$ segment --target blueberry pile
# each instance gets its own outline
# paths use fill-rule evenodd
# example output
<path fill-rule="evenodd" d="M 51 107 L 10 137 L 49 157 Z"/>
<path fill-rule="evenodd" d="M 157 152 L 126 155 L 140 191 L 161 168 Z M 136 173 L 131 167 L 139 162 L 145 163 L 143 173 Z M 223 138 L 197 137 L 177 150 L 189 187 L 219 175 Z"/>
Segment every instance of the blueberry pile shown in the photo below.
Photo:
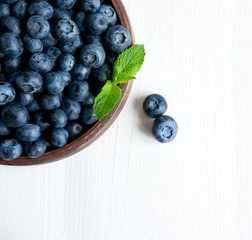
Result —
<path fill-rule="evenodd" d="M 97 120 L 93 110 L 94 98 L 100 91 L 106 80 L 111 79 L 111 68 L 118 54 L 124 51 L 131 43 L 130 33 L 118 23 L 117 14 L 112 6 L 107 1 L 98 0 L 0 0 L 0 131 L 0 157 L 10 161 L 23 155 L 32 158 L 41 157 L 45 152 L 61 147 L 74 140 L 90 128 Z"/>
<path fill-rule="evenodd" d="M 143 110 L 146 115 L 151 118 L 155 118 L 152 128 L 152 134 L 156 140 L 162 143 L 165 143 L 170 142 L 175 139 L 176 136 L 178 131 L 178 126 L 175 120 L 169 116 L 163 114 L 167 111 L 168 106 L 166 101 L 164 97 L 158 94 L 152 94 L 148 96 L 144 99 L 143 106 Z"/>

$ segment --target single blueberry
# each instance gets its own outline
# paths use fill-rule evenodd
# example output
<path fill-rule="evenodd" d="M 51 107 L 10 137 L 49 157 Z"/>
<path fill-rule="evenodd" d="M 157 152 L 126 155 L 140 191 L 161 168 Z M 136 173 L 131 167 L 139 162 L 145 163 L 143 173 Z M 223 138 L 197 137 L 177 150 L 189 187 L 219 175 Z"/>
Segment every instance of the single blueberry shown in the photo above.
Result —
<path fill-rule="evenodd" d="M 34 16 L 34 15 L 38 15 L 46 19 L 48 19 L 52 17 L 53 15 L 53 7 L 46 1 L 42 0 L 38 0 L 30 4 L 27 10 L 29 15 Z"/>
<path fill-rule="evenodd" d="M 66 125 L 68 120 L 67 117 L 66 113 L 63 110 L 59 109 L 54 109 L 56 110 L 52 110 L 48 115 L 48 118 L 49 122 L 51 125 L 52 126 L 56 128 L 64 128 Z"/>
<path fill-rule="evenodd" d="M 56 3 L 59 8 L 64 9 L 72 9 L 72 8 L 76 2 L 76 0 L 56 0 Z"/>
<path fill-rule="evenodd" d="M 29 119 L 30 119 L 29 114 L 26 108 L 21 104 L 17 102 L 12 102 L 4 107 L 1 112 L 2 119 L 4 123 L 6 123 L 9 127 L 13 127 L 16 128 L 28 123 Z"/>
<path fill-rule="evenodd" d="M 57 94 L 43 94 L 45 95 L 41 96 L 40 104 L 43 109 L 46 110 L 52 110 L 57 108 L 61 106 L 61 96 Z"/>
<path fill-rule="evenodd" d="M 11 134 L 11 130 L 4 122 L 0 121 L 0 136 L 6 136 Z"/>
<path fill-rule="evenodd" d="M 16 136 L 18 140 L 29 142 L 37 141 L 36 140 L 40 138 L 41 132 L 40 127 L 36 124 L 26 124 L 16 129 L 15 136 Z"/>
<path fill-rule="evenodd" d="M 46 37 L 49 34 L 50 30 L 50 25 L 48 21 L 44 18 L 43 17 L 38 15 L 33 15 L 35 16 L 30 17 L 27 23 L 27 30 L 30 35 L 35 38 L 41 39 Z"/>
<path fill-rule="evenodd" d="M 120 25 L 117 25 L 109 27 L 105 34 L 104 39 L 104 45 L 108 50 L 113 52 L 116 53 L 120 53 L 130 46 L 131 42 L 131 37 L 129 33 L 125 28 Z"/>
<path fill-rule="evenodd" d="M 167 103 L 164 97 L 158 94 L 152 94 L 148 96 L 147 96 L 144 101 L 143 104 L 143 110 L 147 116 L 151 118 L 155 118 L 160 116 L 164 114 L 167 110 L 168 106 L 167 107 Z"/>
<path fill-rule="evenodd" d="M 68 138 L 68 132 L 63 128 L 54 128 L 51 132 L 50 136 L 51 134 L 50 142 L 53 146 L 58 147 L 62 147 L 67 144 Z"/>
<path fill-rule="evenodd" d="M 66 131 L 67 130 L 69 137 L 69 138 L 74 139 L 75 139 L 81 135 L 85 129 L 83 125 L 83 124 L 78 121 L 69 121 L 65 127 Z"/>
<path fill-rule="evenodd" d="M 42 76 L 38 73 L 34 71 L 23 71 L 25 72 L 19 73 L 19 74 L 15 79 L 16 86 L 21 90 L 28 93 L 33 93 L 37 92 L 42 88 L 43 82 Z"/>
<path fill-rule="evenodd" d="M 106 4 L 102 4 L 98 12 L 104 15 L 108 23 L 108 24 L 112 25 L 112 26 L 116 24 L 117 20 L 117 15 L 115 9 L 111 6 Z"/>
<path fill-rule="evenodd" d="M 155 120 L 152 127 L 152 133 L 155 139 L 160 142 L 163 143 L 172 142 L 170 141 L 174 140 L 177 134 L 178 130 L 178 126 L 175 120 L 168 116 L 164 115 L 155 119 Z"/>
<path fill-rule="evenodd" d="M 44 53 L 36 53 L 32 55 L 29 60 L 29 65 L 31 69 L 38 72 L 39 73 L 44 74 L 48 72 L 52 69 L 54 64 L 51 58 L 48 54 Z"/>
<path fill-rule="evenodd" d="M 40 39 L 44 47 L 52 47 L 56 45 L 58 41 L 52 34 L 50 31 L 47 36 L 44 38 Z"/>
<path fill-rule="evenodd" d="M 28 142 L 24 143 L 24 151 L 28 157 L 33 158 L 37 158 L 43 155 L 45 152 L 47 148 L 47 146 L 46 141 L 42 139 L 39 139 L 33 142 Z"/>
<path fill-rule="evenodd" d="M 94 103 L 94 97 L 92 93 L 90 91 L 89 94 L 88 98 L 87 98 L 83 101 L 82 106 L 84 106 L 93 105 Z"/>
<path fill-rule="evenodd" d="M 91 68 L 98 68 L 104 64 L 106 55 L 104 50 L 103 47 L 95 44 L 90 44 L 85 46 L 81 49 L 80 58 L 81 60 L 84 65 Z"/>
<path fill-rule="evenodd" d="M 58 73 L 62 78 L 64 82 L 64 86 L 66 86 L 70 84 L 71 80 L 71 76 L 69 72 L 63 71 L 56 71 L 56 73 Z"/>
<path fill-rule="evenodd" d="M 13 160 L 21 156 L 22 154 L 22 146 L 20 142 L 14 139 L 6 139 L 0 143 L 0 155 L 4 160 L 9 161 Z"/>
<path fill-rule="evenodd" d="M 0 18 L 6 16 L 10 15 L 10 5 L 6 3 L 0 3 Z"/>
<path fill-rule="evenodd" d="M 29 4 L 25 1 L 27 0 L 18 0 L 12 7 L 12 15 L 18 18 L 19 19 L 23 19 L 25 17 L 28 5 Z"/>
<path fill-rule="evenodd" d="M 81 4 L 84 11 L 84 12 L 89 13 L 94 13 L 98 11 L 100 7 L 101 3 L 100 0 L 81 0 Z"/>
<path fill-rule="evenodd" d="M 56 62 L 59 57 L 60 57 L 62 53 L 61 52 L 58 48 L 54 47 L 51 47 L 49 48 L 44 52 L 49 55 L 54 63 Z"/>
<path fill-rule="evenodd" d="M 66 42 L 62 41 L 59 43 L 59 47 L 62 51 L 63 52 L 71 54 L 75 54 L 76 51 L 83 46 L 83 42 L 81 37 L 79 36 L 77 36 L 75 40 L 71 42 Z"/>
<path fill-rule="evenodd" d="M 46 132 L 50 126 L 50 123 L 48 122 L 46 116 L 45 118 L 45 113 L 41 111 L 37 111 L 33 113 L 31 117 L 33 122 L 39 126 L 42 132 Z"/>
<path fill-rule="evenodd" d="M 62 108 L 65 112 L 69 120 L 77 120 L 79 117 L 81 111 L 81 107 L 80 103 L 74 100 L 68 98 L 64 98 L 62 102 Z"/>
<path fill-rule="evenodd" d="M 81 32 L 85 32 L 87 31 L 86 24 L 86 18 L 87 18 L 85 13 L 82 11 L 77 14 L 76 15 L 75 20 L 78 27 Z"/>
<path fill-rule="evenodd" d="M 27 110 L 31 111 L 29 112 L 34 112 L 40 110 L 41 109 L 40 105 L 35 97 L 34 96 L 32 101 L 29 105 L 25 106 L 27 107 Z"/>
<path fill-rule="evenodd" d="M 68 88 L 68 93 L 70 97 L 74 100 L 79 102 L 83 102 L 84 100 L 88 98 L 89 94 L 89 86 L 87 82 L 85 81 L 75 81 L 71 83 Z"/>
<path fill-rule="evenodd" d="M 96 35 L 104 33 L 107 29 L 109 24 L 106 17 L 103 14 L 99 13 L 93 13 L 88 16 L 86 21 L 86 25 L 88 29 L 91 33 Z"/>
<path fill-rule="evenodd" d="M 80 121 L 81 121 L 87 125 L 93 125 L 98 120 L 95 114 L 94 113 L 93 107 L 94 106 L 90 105 L 85 107 L 84 108 L 81 113 L 80 116 Z"/>
<path fill-rule="evenodd" d="M 111 79 L 111 73 L 110 66 L 106 63 L 105 62 L 102 66 L 96 69 L 93 69 L 91 73 L 91 77 L 100 85 L 104 85 L 107 80 Z"/>
<path fill-rule="evenodd" d="M 79 34 L 79 30 L 78 27 L 74 21 L 70 20 L 66 20 L 62 19 L 57 22 L 55 26 L 55 37 L 59 40 L 63 42 L 71 42 L 75 40 Z"/>
<path fill-rule="evenodd" d="M 69 54 L 63 54 L 63 55 L 59 57 L 59 66 L 63 71 L 67 71 L 67 72 L 72 70 L 75 64 L 75 59 L 73 55 Z"/>
<path fill-rule="evenodd" d="M 18 35 L 21 33 L 21 23 L 19 19 L 13 16 L 6 16 L 2 17 L 0 22 L 1 30 L 2 34 L 4 32 L 12 32 Z"/>
<path fill-rule="evenodd" d="M 88 78 L 90 74 L 91 70 L 91 68 L 87 67 L 79 62 L 77 62 L 74 67 L 72 71 L 71 70 L 71 75 L 73 79 L 78 80 L 84 80 Z"/>
<path fill-rule="evenodd" d="M 4 72 L 10 74 L 11 74 L 18 71 L 20 69 L 21 65 L 22 62 L 21 57 L 11 58 L 8 57 L 4 59 L 2 63 L 2 67 Z"/>
<path fill-rule="evenodd" d="M 32 37 L 28 34 L 25 34 L 22 39 L 23 41 L 24 46 L 27 51 L 33 53 L 35 53 L 42 52 L 43 48 L 43 45 L 40 39 L 37 39 Z"/>
<path fill-rule="evenodd" d="M 56 72 L 50 72 L 46 74 L 44 80 L 44 84 L 47 89 L 49 93 L 54 94 L 58 94 L 62 92 L 65 86 L 65 83 L 61 76 L 61 75 Z"/>
<path fill-rule="evenodd" d="M 101 35 L 95 35 L 91 33 L 87 32 L 86 32 L 84 36 L 84 41 L 85 45 L 91 44 L 95 44 L 98 45 L 103 46 L 102 39 Z"/>
<path fill-rule="evenodd" d="M 6 56 L 14 58 L 20 56 L 22 53 L 24 48 L 21 40 L 18 35 L 15 34 L 10 32 L 9 32 L 2 34 L 0 38 L 0 48 L 1 50 Z"/>
<path fill-rule="evenodd" d="M 19 91 L 17 98 L 17 101 L 23 105 L 26 106 L 30 104 L 33 100 L 34 97 L 32 93 L 25 92 L 23 91 Z"/>
<path fill-rule="evenodd" d="M 3 81 L 0 81 L 0 106 L 6 105 L 8 103 L 12 102 L 14 99 L 15 98 L 16 94 L 15 88 L 13 87 L 11 83 Z"/>

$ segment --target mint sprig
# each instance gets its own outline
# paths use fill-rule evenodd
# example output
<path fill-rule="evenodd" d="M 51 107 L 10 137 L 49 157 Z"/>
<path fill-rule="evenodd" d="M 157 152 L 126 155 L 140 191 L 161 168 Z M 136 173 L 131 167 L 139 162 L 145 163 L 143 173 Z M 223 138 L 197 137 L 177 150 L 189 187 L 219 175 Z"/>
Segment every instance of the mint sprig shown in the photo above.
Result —
<path fill-rule="evenodd" d="M 135 78 L 136 73 L 139 71 L 144 61 L 145 53 L 144 45 L 135 45 L 128 49 L 127 49 L 118 56 L 114 64 L 113 69 L 112 76 L 112 80 L 108 80 L 104 86 L 101 91 L 95 99 L 94 106 L 93 105 L 95 115 L 97 116 L 98 120 L 100 120 L 108 114 L 114 107 L 121 97 L 121 89 L 116 85 L 119 84 L 124 83 Z"/>

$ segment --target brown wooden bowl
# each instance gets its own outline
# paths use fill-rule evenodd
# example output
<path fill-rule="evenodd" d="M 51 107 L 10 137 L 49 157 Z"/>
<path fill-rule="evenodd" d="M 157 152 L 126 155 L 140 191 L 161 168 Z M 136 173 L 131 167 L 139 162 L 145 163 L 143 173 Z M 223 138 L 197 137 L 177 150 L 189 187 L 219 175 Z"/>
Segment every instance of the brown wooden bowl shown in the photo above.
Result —
<path fill-rule="evenodd" d="M 27 165 L 40 164 L 47 163 L 59 160 L 70 156 L 82 150 L 87 147 L 100 137 L 112 124 L 118 116 L 125 104 L 129 95 L 133 82 L 132 80 L 128 82 L 120 85 L 122 92 L 122 96 L 120 100 L 115 107 L 107 116 L 97 123 L 85 133 L 81 136 L 75 140 L 63 147 L 46 153 L 42 156 L 34 159 L 23 156 L 17 159 L 10 161 L 6 161 L 0 158 L 0 164 L 9 165 Z M 121 0 L 110 0 L 116 11 L 121 25 L 125 27 L 130 33 L 132 40 L 132 45 L 135 43 L 133 31 L 130 21 L 124 6 Z"/>

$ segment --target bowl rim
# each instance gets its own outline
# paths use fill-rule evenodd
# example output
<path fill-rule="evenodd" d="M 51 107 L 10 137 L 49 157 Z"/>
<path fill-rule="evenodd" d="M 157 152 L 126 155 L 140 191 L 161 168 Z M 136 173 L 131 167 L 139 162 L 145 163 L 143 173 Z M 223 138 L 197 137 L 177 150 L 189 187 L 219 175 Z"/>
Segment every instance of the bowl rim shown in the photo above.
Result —
<path fill-rule="evenodd" d="M 11 161 L 7 161 L 0 158 L 0 164 L 3 165 L 21 166 L 30 165 L 35 165 L 49 163 L 56 161 L 61 160 L 70 156 L 84 149 L 90 145 L 103 135 L 107 129 L 111 126 L 118 116 L 123 108 L 128 98 L 133 84 L 133 80 L 119 85 L 122 91 L 122 95 L 121 98 L 112 111 L 105 117 L 100 121 L 96 123 L 86 132 L 78 138 L 61 148 L 56 149 L 46 153 L 38 158 L 30 158 L 26 156 L 22 156 L 16 159 Z M 129 32 L 131 36 L 131 46 L 135 44 L 135 40 L 132 26 L 130 21 L 126 10 L 121 0 L 110 0 L 112 4 L 115 9 L 121 25 L 126 28 Z"/>

